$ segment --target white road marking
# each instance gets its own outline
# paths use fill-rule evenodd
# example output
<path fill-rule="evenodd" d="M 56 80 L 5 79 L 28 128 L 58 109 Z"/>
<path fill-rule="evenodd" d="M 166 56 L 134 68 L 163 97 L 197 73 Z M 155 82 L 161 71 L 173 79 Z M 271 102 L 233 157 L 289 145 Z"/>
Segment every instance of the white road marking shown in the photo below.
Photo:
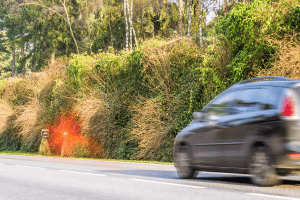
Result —
<path fill-rule="evenodd" d="M 194 188 L 201 189 L 205 189 L 206 187 L 197 186 L 187 185 L 181 184 L 177 184 L 165 182 L 153 181 L 149 180 L 137 179 L 129 179 L 135 181 L 140 181 L 154 183 L 169 185 L 178 186 L 185 187 Z"/>
<path fill-rule="evenodd" d="M 102 176 L 106 176 L 108 175 L 100 174 L 91 173 L 81 172 L 73 171 L 63 170 L 59 170 L 59 171 L 71 173 L 74 173 L 87 175 Z"/>
<path fill-rule="evenodd" d="M 282 196 L 269 195 L 256 193 L 246 193 L 249 195 L 258 196 L 272 198 L 280 199 L 289 200 L 300 200 L 299 198 L 286 197 Z"/>
<path fill-rule="evenodd" d="M 29 166 L 19 165 L 15 165 L 13 166 L 22 167 L 28 168 L 41 169 L 47 169 L 45 168 L 39 167 Z"/>

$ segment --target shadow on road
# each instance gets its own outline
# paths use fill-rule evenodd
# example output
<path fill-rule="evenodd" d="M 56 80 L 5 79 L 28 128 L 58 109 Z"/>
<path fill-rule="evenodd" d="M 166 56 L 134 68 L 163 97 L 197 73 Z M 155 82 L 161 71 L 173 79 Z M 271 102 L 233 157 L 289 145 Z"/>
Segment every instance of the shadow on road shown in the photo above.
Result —
<path fill-rule="evenodd" d="M 252 184 L 249 176 L 241 175 L 222 174 L 209 173 L 199 173 L 199 174 L 196 180 L 207 182 L 218 182 L 218 183 L 222 182 L 228 184 L 242 184 L 247 185 Z"/>
<path fill-rule="evenodd" d="M 246 185 L 252 185 L 251 181 L 249 176 L 245 175 L 233 174 L 227 174 L 204 172 L 200 172 L 195 180 L 194 178 L 193 181 L 210 182 L 215 182 L 227 184 Z M 98 170 L 95 172 L 100 173 L 106 173 L 117 174 L 130 175 L 144 177 L 158 178 L 171 179 L 179 179 L 177 174 L 176 171 L 171 171 L 149 170 Z M 291 186 L 295 187 L 296 186 L 300 186 L 300 177 L 299 175 L 299 180 L 290 180 L 287 178 L 283 177 L 283 181 L 281 185 L 282 186 Z"/>
<path fill-rule="evenodd" d="M 217 182 L 222 182 L 228 184 L 234 184 L 253 185 L 251 182 L 250 177 L 246 175 L 234 175 L 230 174 L 208 173 L 199 173 L 199 174 L 196 180 L 202 181 Z M 292 180 L 288 178 L 290 177 L 282 177 L 282 182 L 280 186 L 284 187 L 287 186 L 294 186 L 292 187 L 299 186 L 300 188 L 300 175 L 297 180 Z"/>
<path fill-rule="evenodd" d="M 300 179 L 298 180 L 283 180 L 282 185 L 288 186 L 286 185 L 296 186 L 300 187 Z"/>

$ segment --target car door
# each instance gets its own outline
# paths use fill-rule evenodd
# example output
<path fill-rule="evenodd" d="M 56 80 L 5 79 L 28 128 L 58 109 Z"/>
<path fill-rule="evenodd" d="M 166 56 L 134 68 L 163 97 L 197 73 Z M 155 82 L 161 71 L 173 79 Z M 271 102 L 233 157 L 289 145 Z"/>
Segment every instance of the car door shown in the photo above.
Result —
<path fill-rule="evenodd" d="M 206 113 L 208 119 L 204 122 L 204 126 L 194 132 L 196 133 L 192 135 L 191 140 L 193 156 L 197 164 L 201 166 L 218 166 L 218 160 L 219 154 L 217 140 L 216 142 L 218 132 L 222 129 L 218 126 L 218 121 L 230 114 L 230 110 L 226 110 L 226 105 L 231 103 L 236 93 L 235 91 L 224 92 L 217 97 L 209 104 L 205 107 L 202 111 Z"/>
<path fill-rule="evenodd" d="M 218 148 L 219 153 L 220 151 L 219 164 L 222 167 L 226 167 L 241 168 L 245 167 L 247 154 L 249 149 L 247 149 L 247 143 L 251 142 L 251 137 L 253 137 L 259 133 L 264 131 L 268 129 L 272 129 L 269 124 L 269 120 L 272 116 L 276 115 L 276 94 L 271 92 L 266 88 L 261 87 L 257 88 L 249 88 L 244 90 L 240 90 L 235 101 L 235 105 L 236 113 L 227 118 L 220 122 L 220 124 L 226 125 L 227 128 L 225 129 L 217 135 L 217 139 L 220 144 Z"/>

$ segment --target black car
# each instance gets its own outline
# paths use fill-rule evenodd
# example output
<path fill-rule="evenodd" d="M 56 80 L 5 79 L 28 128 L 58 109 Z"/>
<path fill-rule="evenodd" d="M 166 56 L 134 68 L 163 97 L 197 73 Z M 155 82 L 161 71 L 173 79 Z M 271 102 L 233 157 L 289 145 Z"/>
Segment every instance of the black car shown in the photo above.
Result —
<path fill-rule="evenodd" d="M 200 111 L 194 113 L 194 120 L 176 136 L 174 147 L 174 161 L 177 172 L 180 178 L 192 178 L 196 177 L 198 171 L 211 171 L 250 174 L 253 183 L 262 186 L 271 186 L 279 184 L 281 180 L 280 176 L 288 175 L 294 172 L 300 171 L 300 80 L 293 80 L 283 77 L 272 76 L 270 77 L 262 77 L 250 79 L 235 84 L 220 94 Z"/>

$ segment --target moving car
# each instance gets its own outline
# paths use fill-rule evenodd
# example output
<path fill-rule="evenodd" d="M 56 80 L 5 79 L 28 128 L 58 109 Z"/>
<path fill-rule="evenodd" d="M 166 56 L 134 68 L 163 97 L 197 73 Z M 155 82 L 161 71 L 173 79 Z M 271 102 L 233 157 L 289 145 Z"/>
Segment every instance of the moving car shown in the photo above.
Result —
<path fill-rule="evenodd" d="M 177 172 L 180 178 L 195 178 L 198 171 L 210 171 L 236 173 L 250 174 L 253 183 L 260 186 L 273 186 L 281 183 L 280 176 L 288 175 L 294 172 L 300 171 L 300 80 L 293 80 L 283 77 L 271 76 L 249 79 L 235 84 L 220 94 L 201 110 L 194 113 L 194 120 L 177 135 L 174 146 L 174 161 Z"/>

